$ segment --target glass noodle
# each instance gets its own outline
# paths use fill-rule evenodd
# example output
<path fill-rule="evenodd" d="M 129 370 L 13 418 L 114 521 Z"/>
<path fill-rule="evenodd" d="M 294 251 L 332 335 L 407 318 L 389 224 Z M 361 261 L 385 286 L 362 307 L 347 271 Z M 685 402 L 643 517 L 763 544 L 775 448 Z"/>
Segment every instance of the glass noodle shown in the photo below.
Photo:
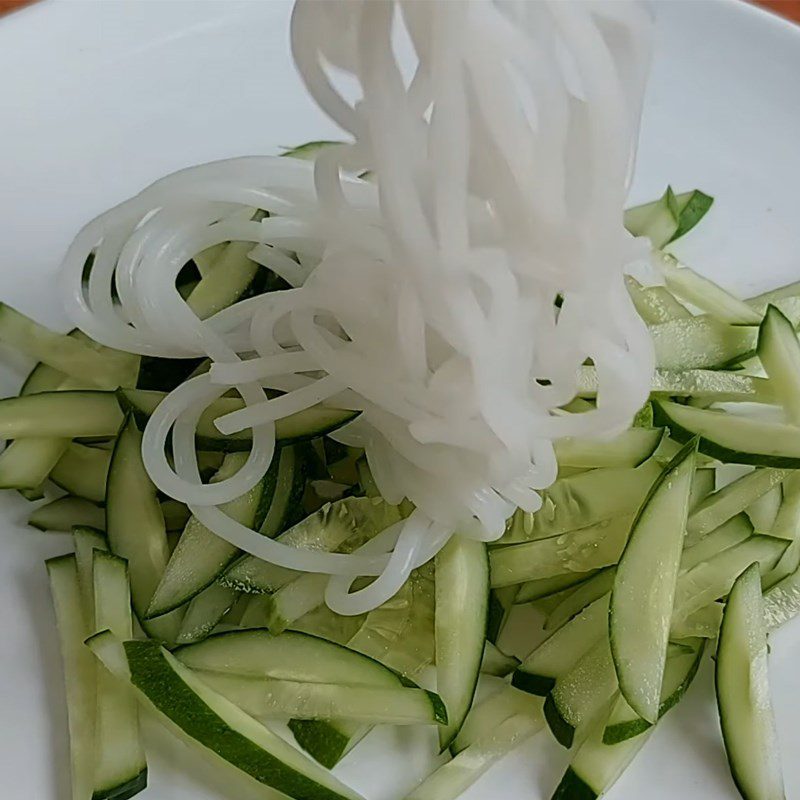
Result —
<path fill-rule="evenodd" d="M 201 522 L 237 547 L 287 568 L 331 574 L 325 600 L 337 612 L 358 615 L 393 596 L 413 568 L 432 558 L 453 533 L 489 540 L 499 537 L 516 506 L 534 512 L 558 472 L 552 442 L 567 435 L 611 435 L 625 428 L 648 394 L 653 364 L 652 343 L 626 292 L 624 272 L 648 251 L 623 228 L 623 205 L 632 168 L 649 59 L 652 20 L 639 2 L 361 2 L 298 0 L 292 19 L 292 49 L 298 69 L 314 101 L 350 136 L 350 143 L 323 148 L 313 164 L 287 158 L 243 157 L 185 169 L 161 180 L 88 224 L 79 234 L 63 262 L 63 284 L 69 313 L 77 326 L 104 345 L 142 354 L 174 358 L 209 357 L 212 370 L 179 386 L 155 409 L 143 436 L 143 456 L 152 481 L 169 496 L 187 503 Z M 261 479 L 274 455 L 276 419 L 321 403 L 362 413 L 332 437 L 364 448 L 377 485 L 389 503 L 408 498 L 416 508 L 409 518 L 352 554 L 300 551 L 265 538 L 228 518 L 218 507 L 248 491 Z M 294 288 L 242 300 L 201 321 L 175 288 L 178 273 L 197 252 L 227 241 L 253 242 L 250 258 L 276 272 Z M 224 482 L 201 483 L 193 437 L 201 412 L 230 389 L 241 395 L 245 407 L 215 420 L 225 435 L 252 428 L 252 450 L 242 470 Z M 553 414 L 576 395 L 578 368 L 591 358 L 598 375 L 597 408 L 580 414 Z M 410 73 L 401 68 L 392 45 L 403 28 L 417 59 Z M 343 70 L 361 95 L 353 103 L 335 88 Z M 350 592 L 358 576 L 377 576 L 366 588 Z M 170 434 L 174 464 L 165 453 Z M 265 388 L 285 392 L 269 400 Z M 269 215 L 254 221 L 255 208 Z"/>

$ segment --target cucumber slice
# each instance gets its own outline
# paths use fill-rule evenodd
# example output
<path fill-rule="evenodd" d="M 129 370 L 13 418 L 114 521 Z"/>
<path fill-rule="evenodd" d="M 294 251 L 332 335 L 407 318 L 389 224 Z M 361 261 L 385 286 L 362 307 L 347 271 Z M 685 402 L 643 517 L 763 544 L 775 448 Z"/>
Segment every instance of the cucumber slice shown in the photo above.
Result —
<path fill-rule="evenodd" d="M 775 306 L 769 305 L 759 330 L 757 354 L 771 382 L 778 401 L 784 408 L 788 421 L 795 425 L 800 424 L 800 342 L 792 324 Z"/>
<path fill-rule="evenodd" d="M 71 442 L 50 474 L 50 478 L 54 483 L 73 495 L 84 498 L 96 503 L 105 503 L 106 483 L 112 452 Z"/>
<path fill-rule="evenodd" d="M 543 707 L 542 699 L 504 684 L 504 685 L 472 708 L 466 718 L 458 734 L 450 746 L 451 755 L 456 755 L 480 740 L 486 733 L 494 730 L 504 721 L 514 716 L 525 716 L 538 730 L 544 726 Z"/>
<path fill-rule="evenodd" d="M 770 631 L 779 627 L 800 613 L 800 569 L 796 571 L 772 586 L 764 593 L 764 613 L 767 625 Z"/>
<path fill-rule="evenodd" d="M 682 300 L 689 303 L 710 314 L 720 321 L 736 325 L 758 325 L 761 321 L 761 315 L 745 302 L 732 295 L 717 284 L 678 262 L 673 256 L 661 253 L 662 271 L 668 288 Z"/>
<path fill-rule="evenodd" d="M 651 457 L 658 447 L 663 437 L 663 429 L 631 428 L 613 439 L 607 440 L 568 438 L 558 440 L 555 444 L 555 451 L 559 467 L 605 468 L 630 468 L 637 467 Z"/>
<path fill-rule="evenodd" d="M 5 489 L 31 490 L 40 486 L 48 477 L 68 447 L 69 439 L 32 437 L 12 441 L 0 455 L 0 488 Z"/>
<path fill-rule="evenodd" d="M 768 291 L 748 299 L 745 301 L 758 311 L 765 314 L 767 307 L 771 304 L 775 304 L 787 298 L 795 298 L 800 296 L 800 281 L 796 281 L 785 285 L 773 290 Z"/>
<path fill-rule="evenodd" d="M 559 479 L 550 487 L 542 493 L 542 508 L 534 513 L 517 510 L 509 520 L 500 544 L 509 544 L 553 537 L 617 517 L 634 514 L 661 471 L 661 467 L 652 459 L 634 469 L 598 469 Z"/>
<path fill-rule="evenodd" d="M 566 573 L 552 577 L 526 582 L 520 585 L 514 600 L 515 604 L 525 604 L 541 599 L 559 595 L 566 590 L 577 586 L 595 575 L 598 571 L 591 571 L 584 573 Z"/>
<path fill-rule="evenodd" d="M 282 444 L 309 440 L 331 432 L 353 420 L 360 412 L 328 408 L 323 406 L 314 406 L 308 409 L 280 419 L 275 422 L 276 440 Z M 196 440 L 199 449 L 211 451 L 218 450 L 225 452 L 249 451 L 251 447 L 251 432 L 247 430 L 228 436 L 221 434 L 213 423 L 219 417 L 243 408 L 243 401 L 239 398 L 223 397 L 211 404 L 204 412 L 198 423 Z M 118 392 L 119 404 L 124 410 L 132 412 L 141 426 L 167 394 L 162 392 L 132 389 L 123 389 Z"/>
<path fill-rule="evenodd" d="M 108 552 L 108 545 L 106 537 L 102 531 L 88 527 L 75 527 L 72 531 L 79 582 L 87 624 L 91 633 L 98 631 L 94 624 L 94 550 Z"/>
<path fill-rule="evenodd" d="M 211 585 L 240 552 L 237 548 L 208 529 L 194 517 L 191 517 L 153 593 L 144 617 L 150 619 L 161 616 L 177 608 L 193 598 L 206 588 Z M 221 506 L 221 510 L 232 519 L 248 527 L 257 527 L 257 517 L 265 491 L 271 495 L 274 491 L 277 472 L 277 459 L 273 462 L 264 479 L 244 495 Z M 248 458 L 248 453 L 229 453 L 211 482 L 226 480 L 236 474 Z"/>
<path fill-rule="evenodd" d="M 285 630 L 306 614 L 324 604 L 325 590 L 329 580 L 329 576 L 323 574 L 308 573 L 300 575 L 279 589 L 270 598 L 265 598 L 264 609 L 266 613 L 266 625 L 273 634 L 278 634 Z"/>
<path fill-rule="evenodd" d="M 97 694 L 96 731 L 94 757 L 94 787 L 93 800 L 129 798 L 143 790 L 147 784 L 147 765 L 139 731 L 138 710 L 135 699 L 128 686 L 121 683 L 105 669 L 98 669 L 97 674 Z M 128 638 L 132 637 L 132 622 L 127 564 L 124 560 L 101 550 L 93 550 L 93 589 L 94 627 L 98 630 L 110 630 L 115 636 Z"/>
<path fill-rule="evenodd" d="M 284 717 L 289 716 L 298 719 L 328 719 L 344 718 L 364 723 L 402 725 L 425 724 L 447 724 L 447 715 L 443 702 L 435 693 L 417 688 L 357 686 L 242 677 L 217 673 L 196 673 L 214 691 L 227 698 L 249 715 L 258 718 Z"/>
<path fill-rule="evenodd" d="M 751 563 L 758 561 L 763 574 L 767 574 L 776 564 L 788 545 L 787 541 L 767 536 L 751 536 L 750 538 L 735 546 L 722 551 L 712 558 L 697 565 L 679 576 L 676 588 L 672 624 L 679 623 L 688 616 L 714 601 L 727 595 L 738 575 Z"/>
<path fill-rule="evenodd" d="M 103 348 L 101 352 L 74 337 L 50 331 L 6 304 L 0 304 L 0 340 L 27 355 L 62 373 L 103 389 L 115 389 L 120 386 L 134 386 L 139 368 L 139 356 Z"/>
<path fill-rule="evenodd" d="M 312 720 L 292 719 L 287 723 L 298 745 L 322 765 L 331 769 L 361 741 L 373 727 L 350 720 Z"/>
<path fill-rule="evenodd" d="M 770 534 L 776 521 L 783 497 L 783 490 L 782 485 L 778 485 L 763 495 L 747 507 L 745 511 L 753 526 L 759 533 Z"/>
<path fill-rule="evenodd" d="M 604 637 L 598 642 L 564 675 L 559 678 L 544 704 L 544 716 L 553 735 L 562 746 L 569 748 L 583 737 L 597 718 L 608 706 L 618 689 L 615 667 L 608 639 Z"/>
<path fill-rule="evenodd" d="M 511 611 L 516 601 L 519 585 L 510 585 L 505 587 L 490 590 L 488 600 L 486 634 L 486 640 L 494 644 L 498 640 L 510 617 Z"/>
<path fill-rule="evenodd" d="M 676 705 L 681 700 L 696 676 L 705 648 L 705 639 L 686 639 L 682 643 L 688 646 L 688 653 L 682 649 L 670 653 L 667 659 L 662 682 L 658 715 L 659 719 Z M 605 745 L 614 745 L 640 735 L 653 726 L 651 723 L 638 716 L 623 697 L 619 698 L 607 722 L 601 739 Z"/>
<path fill-rule="evenodd" d="M 577 616 L 547 639 L 528 656 L 512 676 L 512 685 L 529 693 L 542 696 L 547 695 L 555 686 L 557 679 L 565 675 L 606 632 L 608 622 L 609 596 L 604 596 L 593 603 Z"/>
<path fill-rule="evenodd" d="M 347 542 L 354 550 L 382 530 L 401 520 L 400 510 L 379 498 L 345 498 L 332 504 L 327 504 L 288 530 L 276 539 L 282 543 L 302 549 L 324 550 L 328 552 L 338 551 Z M 221 578 L 223 583 L 240 591 L 252 593 L 274 592 L 298 576 L 297 572 L 276 566 L 251 556 L 246 556 L 231 565 Z"/>
<path fill-rule="evenodd" d="M 261 628 L 213 634 L 202 642 L 178 648 L 173 654 L 190 669 L 253 678 L 301 682 L 396 688 L 400 688 L 402 684 L 398 676 L 377 661 L 333 642 L 303 633 L 290 631 L 275 637 Z"/>
<path fill-rule="evenodd" d="M 575 587 L 574 591 L 568 593 L 548 615 L 545 625 L 545 631 L 553 631 L 557 630 L 567 623 L 588 606 L 611 591 L 615 581 L 616 567 L 611 567 L 599 571 L 592 577 Z"/>
<path fill-rule="evenodd" d="M 108 542 L 112 552 L 128 562 L 133 609 L 140 620 L 144 620 L 151 599 L 169 560 L 169 553 L 165 526 L 156 491 L 146 472 L 141 455 L 141 435 L 132 417 L 128 417 L 120 432 L 113 453 L 107 481 L 106 509 Z M 143 622 L 148 634 L 173 642 L 180 619 L 174 616 L 155 622 Z"/>
<path fill-rule="evenodd" d="M 233 607 L 240 596 L 237 591 L 213 582 L 190 601 L 183 617 L 176 641 L 179 644 L 188 644 L 202 640 L 212 632 L 224 617 Z"/>
<path fill-rule="evenodd" d="M 513 656 L 506 654 L 490 641 L 486 640 L 484 644 L 483 654 L 480 669 L 481 674 L 504 677 L 512 673 L 521 664 L 520 660 Z"/>
<path fill-rule="evenodd" d="M 80 590 L 76 560 L 73 554 L 51 559 L 46 562 L 55 610 L 66 688 L 66 697 L 70 744 L 71 785 L 73 798 L 88 798 L 92 796 L 93 782 L 93 758 L 95 715 L 95 665 L 89 651 L 83 646 L 83 642 L 90 632 L 84 609 Z"/>
<path fill-rule="evenodd" d="M 75 526 L 85 526 L 100 529 L 105 529 L 105 510 L 81 498 L 67 496 L 38 507 L 31 514 L 28 519 L 28 524 L 42 531 L 59 531 L 68 532 Z"/>
<path fill-rule="evenodd" d="M 454 800 L 464 792 L 494 764 L 522 742 L 535 734 L 541 729 L 541 725 L 537 725 L 527 716 L 517 715 L 505 720 L 494 729 L 485 731 L 484 735 L 455 757 L 432 773 L 407 796 L 405 800 Z"/>
<path fill-rule="evenodd" d="M 664 286 L 643 287 L 640 283 L 630 276 L 625 276 L 626 287 L 638 314 L 647 325 L 664 323 L 674 319 L 687 318 L 692 316 L 691 312 L 686 308 Z"/>
<path fill-rule="evenodd" d="M 298 515 L 302 519 L 301 502 L 306 486 L 308 469 L 307 448 L 297 445 L 286 445 L 278 451 L 277 473 L 273 492 L 265 491 L 262 495 L 263 502 L 255 521 L 260 523 L 259 531 L 265 536 L 272 538 L 283 532 L 291 525 L 298 521 Z"/>
<path fill-rule="evenodd" d="M 718 369 L 742 359 L 753 353 L 757 343 L 758 327 L 733 325 L 719 321 L 708 314 L 684 319 L 678 319 L 648 327 L 653 342 L 657 367 L 664 370 Z"/>
<path fill-rule="evenodd" d="M 53 391 L 0 400 L 0 438 L 11 439 L 34 437 L 73 438 L 108 437 L 116 435 L 123 418 L 113 393 L 98 391 Z"/>
<path fill-rule="evenodd" d="M 654 401 L 655 422 L 669 428 L 671 436 L 684 443 L 698 434 L 700 438 L 699 451 L 723 462 L 790 469 L 800 468 L 800 428 L 781 423 L 768 422 L 741 415 L 734 415 L 718 410 L 696 408 L 666 401 Z"/>
<path fill-rule="evenodd" d="M 129 641 L 122 643 L 107 631 L 90 638 L 87 644 L 112 673 L 121 679 L 130 681 L 144 700 L 159 713 L 172 729 L 177 729 L 181 735 L 262 784 L 291 796 L 319 800 L 363 800 L 358 795 L 301 752 L 243 712 L 225 698 L 215 692 L 167 652 L 152 641 Z"/>
<path fill-rule="evenodd" d="M 682 640 L 698 637 L 709 639 L 713 639 L 717 637 L 722 617 L 723 606 L 717 602 L 713 602 L 697 610 L 684 619 L 671 623 L 670 635 L 676 639 Z"/>
<path fill-rule="evenodd" d="M 714 469 L 700 468 L 696 465 L 695 473 L 692 482 L 692 486 L 690 490 L 689 505 L 689 514 L 693 513 L 697 508 L 701 502 L 715 490 L 716 472 Z"/>
<path fill-rule="evenodd" d="M 161 508 L 164 518 L 166 527 L 168 531 L 182 531 L 189 520 L 191 513 L 185 504 L 174 500 L 166 500 L 161 502 Z"/>
<path fill-rule="evenodd" d="M 774 394 L 768 379 L 723 370 L 690 369 L 678 370 L 656 369 L 651 380 L 651 393 L 671 397 L 688 397 L 717 402 L 760 402 L 765 403 L 774 401 Z M 595 368 L 591 366 L 581 366 L 578 372 L 578 394 L 583 397 L 593 397 L 597 395 L 598 380 Z"/>
<path fill-rule="evenodd" d="M 481 666 L 486 634 L 489 586 L 489 566 L 485 543 L 455 535 L 435 557 L 435 648 L 437 689 L 447 709 L 448 725 L 439 728 L 439 744 L 442 751 L 448 748 L 460 729 L 473 701 Z"/>
<path fill-rule="evenodd" d="M 627 768 L 650 737 L 649 731 L 612 746 L 603 743 L 605 720 L 600 719 L 575 754 L 553 795 L 551 800 L 596 800 L 608 792 Z M 620 696 L 616 703 L 625 702 Z"/>
<path fill-rule="evenodd" d="M 794 472 L 785 482 L 783 486 L 783 498 L 773 525 L 769 533 L 775 537 L 785 539 L 791 543 L 783 554 L 776 566 L 764 579 L 762 583 L 763 588 L 767 589 L 795 572 L 800 564 L 800 474 Z"/>
<path fill-rule="evenodd" d="M 683 545 L 690 490 L 694 471 L 697 442 L 692 440 L 676 455 L 656 482 L 633 524 L 627 545 L 617 567 L 610 603 L 609 626 L 612 653 L 621 693 L 638 715 L 651 722 L 657 720 L 675 588 Z"/>
<path fill-rule="evenodd" d="M 312 161 L 315 160 L 320 150 L 333 145 L 344 144 L 340 141 L 322 140 L 306 142 L 298 146 L 286 149 L 280 156 Z"/>
<path fill-rule="evenodd" d="M 781 469 L 757 469 L 720 489 L 701 502 L 688 518 L 686 528 L 687 534 L 686 541 L 688 546 L 695 544 L 704 536 L 746 509 L 756 500 L 772 490 L 791 474 L 789 470 Z"/>
<path fill-rule="evenodd" d="M 622 516 L 617 518 L 603 521 L 589 527 L 545 539 L 493 549 L 490 554 L 491 578 L 492 588 L 501 587 L 536 579 L 551 578 L 570 571 L 583 573 L 617 563 L 624 549 L 631 527 L 631 516 Z"/>
<path fill-rule="evenodd" d="M 206 249 L 194 255 L 192 259 L 201 277 L 205 277 L 214 267 L 217 260 L 227 246 L 228 242 L 224 242 Z"/>
<path fill-rule="evenodd" d="M 52 391 L 56 390 L 59 386 L 68 376 L 61 372 L 39 361 L 30 372 L 20 388 L 20 396 Z"/>
<path fill-rule="evenodd" d="M 778 745 L 768 683 L 768 647 L 761 595 L 761 582 L 758 565 L 753 564 L 736 580 L 727 601 L 720 631 L 716 660 L 715 683 L 721 727 L 731 773 L 742 797 L 748 800 L 781 800 L 785 797 Z"/>
<path fill-rule="evenodd" d="M 699 190 L 694 190 L 676 195 L 669 185 L 662 197 L 649 203 L 626 209 L 624 217 L 624 225 L 633 236 L 646 236 L 651 239 L 654 248 L 659 249 L 683 236 L 695 227 L 705 215 L 713 203 L 713 198 Z"/>
<path fill-rule="evenodd" d="M 680 571 L 685 572 L 703 562 L 711 559 L 722 551 L 739 544 L 749 538 L 753 533 L 753 527 L 746 515 L 740 513 L 700 539 L 697 543 L 684 549 L 680 564 Z"/>

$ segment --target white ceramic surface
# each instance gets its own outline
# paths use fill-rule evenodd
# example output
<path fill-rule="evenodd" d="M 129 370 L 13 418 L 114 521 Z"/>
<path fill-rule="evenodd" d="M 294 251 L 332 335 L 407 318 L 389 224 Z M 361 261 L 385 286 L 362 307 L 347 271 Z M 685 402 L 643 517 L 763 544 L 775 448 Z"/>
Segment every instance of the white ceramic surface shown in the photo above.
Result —
<path fill-rule="evenodd" d="M 287 49 L 288 3 L 264 0 L 63 0 L 43 3 L 0 20 L 0 297 L 53 325 L 66 325 L 52 287 L 58 261 L 73 234 L 84 221 L 169 171 L 205 160 L 250 153 L 274 153 L 279 146 L 337 134 L 301 91 Z M 677 250 L 690 264 L 742 291 L 753 292 L 800 276 L 800 29 L 731 0 L 680 2 L 657 1 L 658 42 L 633 201 L 652 198 L 669 182 L 681 190 L 697 186 L 717 197 L 711 215 Z M 59 660 L 42 559 L 69 549 L 66 537 L 38 533 L 21 525 L 27 504 L 11 492 L 0 497 L 0 632 L 0 796 L 29 800 L 55 800 L 67 797 L 66 729 Z M 718 734 L 709 668 L 692 688 L 689 700 L 666 719 L 632 768 L 611 793 L 612 798 L 719 800 L 734 796 Z M 431 732 L 387 731 L 369 738 L 336 770 L 371 800 L 399 798 L 426 771 Z M 148 724 L 151 797 L 160 800 L 243 798 L 202 759 Z M 549 797 L 566 763 L 565 755 L 543 735 L 523 746 L 465 795 L 465 800 Z M 791 756 L 800 748 L 800 678 L 800 622 L 773 636 L 772 675 L 789 797 L 800 793 L 800 762 Z M 7 372 L 0 376 L 0 391 L 13 392 L 20 379 Z"/>

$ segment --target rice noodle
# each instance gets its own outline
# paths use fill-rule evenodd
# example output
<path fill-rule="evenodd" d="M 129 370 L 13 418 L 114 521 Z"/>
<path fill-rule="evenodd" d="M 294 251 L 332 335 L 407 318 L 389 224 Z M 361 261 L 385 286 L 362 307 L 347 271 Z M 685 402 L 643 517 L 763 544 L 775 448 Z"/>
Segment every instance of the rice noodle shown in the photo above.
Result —
<path fill-rule="evenodd" d="M 142 437 L 145 466 L 158 489 L 187 504 L 202 523 L 238 547 L 284 567 L 331 574 L 326 600 L 334 610 L 351 615 L 374 608 L 397 591 L 412 569 L 434 556 L 454 532 L 491 542 L 517 506 L 533 512 L 558 471 L 552 442 L 566 435 L 610 436 L 627 426 L 648 395 L 653 362 L 651 341 L 626 292 L 623 273 L 645 250 L 623 230 L 623 206 L 632 168 L 649 57 L 652 22 L 644 6 L 633 0 L 583 2 L 488 0 L 466 3 L 375 0 L 297 0 L 292 20 L 292 50 L 302 79 L 317 104 L 352 137 L 352 143 L 323 149 L 313 164 L 284 158 L 244 157 L 193 167 L 166 177 L 86 225 L 67 253 L 62 272 L 67 308 L 76 325 L 99 343 L 131 352 L 172 358 L 209 357 L 212 370 L 179 386 L 155 410 Z M 227 517 L 218 507 L 247 491 L 261 479 L 274 454 L 276 420 L 319 403 L 362 412 L 332 438 L 364 448 L 377 485 L 387 502 L 409 499 L 416 509 L 407 520 L 351 555 L 300 551 L 266 539 Z M 176 289 L 176 275 L 195 254 L 226 241 L 252 242 L 251 259 L 277 273 L 294 288 L 249 298 L 200 321 Z M 202 484 L 194 444 L 197 421 L 211 402 L 232 388 L 246 406 L 215 421 L 223 434 L 252 429 L 252 450 L 242 470 L 224 482 Z M 598 378 L 597 408 L 580 414 L 554 413 L 576 395 L 578 370 L 590 358 Z M 392 45 L 403 27 L 417 56 L 412 73 L 403 72 Z M 335 88 L 342 69 L 361 89 L 355 104 Z M 377 576 L 367 587 L 351 593 L 354 578 Z M 251 220 L 252 208 L 270 212 L 262 221 Z M 165 452 L 171 434 L 174 467 Z M 369 171 L 374 183 L 351 177 Z M 286 393 L 268 399 L 265 387 Z"/>

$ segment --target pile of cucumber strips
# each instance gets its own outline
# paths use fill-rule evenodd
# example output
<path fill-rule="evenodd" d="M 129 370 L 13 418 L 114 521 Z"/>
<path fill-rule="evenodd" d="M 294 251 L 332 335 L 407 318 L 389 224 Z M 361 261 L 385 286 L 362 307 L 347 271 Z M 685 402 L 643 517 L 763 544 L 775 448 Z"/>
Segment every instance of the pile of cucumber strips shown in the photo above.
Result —
<path fill-rule="evenodd" d="M 695 226 L 712 204 L 699 190 L 677 195 L 670 189 L 659 200 L 627 211 L 626 225 L 635 235 L 650 236 L 665 284 L 648 288 L 629 277 L 630 295 L 652 334 L 657 361 L 650 400 L 626 431 L 612 440 L 564 439 L 556 445 L 560 473 L 536 513 L 516 511 L 499 541 L 488 544 L 456 536 L 433 560 L 415 571 L 393 599 L 361 616 L 338 616 L 323 603 L 327 576 L 290 571 L 241 552 L 203 526 L 183 504 L 156 491 L 140 455 L 143 425 L 168 391 L 206 368 L 205 362 L 133 356 L 98 345 L 79 332 L 55 334 L 8 306 L 0 306 L 0 341 L 38 362 L 17 396 L 0 401 L 0 435 L 10 442 L 0 457 L 0 485 L 36 502 L 28 521 L 34 528 L 71 534 L 72 552 L 47 561 L 63 659 L 71 752 L 72 800 L 123 800 L 147 788 L 147 763 L 138 720 L 140 704 L 152 709 L 176 735 L 213 755 L 221 770 L 238 771 L 251 786 L 302 800 L 356 800 L 361 796 L 330 771 L 344 758 L 358 760 L 360 743 L 376 725 L 426 725 L 438 730 L 439 767 L 403 796 L 412 800 L 451 800 L 467 789 L 493 764 L 523 741 L 545 730 L 570 752 L 570 764 L 553 794 L 554 800 L 585 800 L 605 795 L 647 741 L 661 718 L 684 699 L 703 660 L 713 658 L 720 725 L 734 783 L 746 800 L 778 800 L 784 796 L 769 685 L 767 634 L 800 612 L 800 282 L 743 301 L 681 264 L 664 249 Z M 410 503 L 391 505 L 381 498 L 363 453 L 328 436 L 355 414 L 319 406 L 279 421 L 274 461 L 257 487 L 222 508 L 233 519 L 293 547 L 348 553 L 411 513 Z M 233 241 L 200 254 L 181 271 L 178 289 L 201 318 L 245 296 L 286 288 L 279 278 L 247 258 L 249 245 Z M 242 401 L 222 396 L 199 423 L 197 443 L 204 481 L 225 480 L 248 458 L 248 432 L 225 438 L 212 421 Z M 562 413 L 579 414 L 594 406 L 597 382 L 590 363 L 579 374 L 580 394 Z M 509 618 L 522 613 L 537 623 L 506 627 Z M 525 637 L 510 637 L 511 627 L 525 628 Z"/>

